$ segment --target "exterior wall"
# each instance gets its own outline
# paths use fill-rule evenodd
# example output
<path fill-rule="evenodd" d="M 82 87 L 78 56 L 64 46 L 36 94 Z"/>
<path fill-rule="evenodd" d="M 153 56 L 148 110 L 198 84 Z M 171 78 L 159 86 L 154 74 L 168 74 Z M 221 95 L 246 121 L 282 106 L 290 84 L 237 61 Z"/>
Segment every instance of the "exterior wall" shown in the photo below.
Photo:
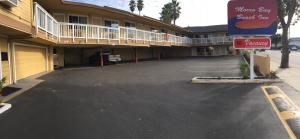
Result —
<path fill-rule="evenodd" d="M 236 50 L 231 47 L 233 46 L 213 46 L 209 47 L 193 47 L 191 50 L 191 56 L 221 56 L 232 55 L 236 55 Z M 202 49 L 203 52 L 198 52 L 199 50 L 197 49 Z M 210 55 L 208 51 L 211 51 L 211 53 Z"/>
<path fill-rule="evenodd" d="M 134 49 L 132 48 L 115 48 L 114 50 L 113 48 L 114 54 L 119 55 L 121 56 L 122 60 L 123 61 L 130 62 L 128 61 L 133 61 L 135 60 Z"/>
<path fill-rule="evenodd" d="M 10 66 L 10 62 L 8 61 L 1 61 L 2 67 L 1 72 L 2 70 L 2 78 L 6 78 L 6 81 L 5 85 L 7 85 L 11 83 L 11 79 L 10 72 L 11 74 Z M 10 56 L 8 52 L 9 52 L 8 45 L 8 40 L 5 38 L 0 37 L 0 51 L 2 52 L 6 52 L 8 55 L 8 57 Z M 9 59 L 11 58 L 7 58 Z"/>
<path fill-rule="evenodd" d="M 59 68 L 64 67 L 64 48 L 55 48 L 56 50 L 56 54 L 54 56 L 54 65 L 59 67 L 61 67 Z"/>
<path fill-rule="evenodd" d="M 129 20 L 124 17 L 125 18 L 121 18 L 109 17 L 105 15 L 97 14 L 98 15 L 94 14 L 84 15 L 79 13 L 73 12 L 53 12 L 52 14 L 55 19 L 57 19 L 58 22 L 69 22 L 68 20 L 68 16 L 71 15 L 86 16 L 88 19 L 88 24 L 90 24 L 104 26 L 104 21 L 106 20 L 110 20 L 117 21 L 119 22 L 119 26 L 124 27 L 125 27 L 125 22 L 135 23 L 137 29 L 143 30 L 150 31 L 150 28 L 153 28 L 159 31 L 162 29 L 166 30 L 167 32 L 171 34 L 175 34 L 175 32 L 164 28 L 156 27 L 158 26 L 144 24 L 137 22 Z"/>
<path fill-rule="evenodd" d="M 196 37 L 197 35 L 199 39 L 200 38 L 204 38 L 210 36 L 208 35 L 212 35 L 212 37 L 221 37 L 226 36 L 227 32 L 218 32 L 208 33 L 210 32 L 204 33 L 199 33 L 195 32 L 194 34 L 193 32 L 193 37 L 196 38 L 198 38 Z"/>
<path fill-rule="evenodd" d="M 33 1 L 31 0 L 18 0 L 18 5 L 16 7 L 12 7 L 10 8 L 1 4 L 0 7 L 0 14 L 2 14 L 14 19 L 28 25 L 32 25 L 32 21 Z"/>
<path fill-rule="evenodd" d="M 48 47 L 48 52 L 47 50 L 48 54 L 48 70 L 49 72 L 54 70 L 54 58 L 53 51 L 53 47 Z"/>
<path fill-rule="evenodd" d="M 86 49 L 82 49 L 82 60 L 83 58 L 82 64 L 87 65 L 89 64 L 89 58 L 93 55 L 97 53 L 100 53 L 100 48 L 90 48 Z M 100 64 L 100 61 L 99 62 Z"/>
<path fill-rule="evenodd" d="M 78 65 L 82 65 L 83 63 L 83 53 L 81 48 L 65 48 L 64 53 L 64 65 L 74 66 Z"/>
<path fill-rule="evenodd" d="M 254 62 L 255 66 L 257 66 L 259 71 L 265 76 L 269 76 L 271 71 L 270 68 L 270 57 L 268 55 L 260 54 L 259 55 L 257 54 L 255 55 L 254 56 Z"/>
<path fill-rule="evenodd" d="M 145 60 L 152 59 L 153 58 L 152 49 L 150 48 L 138 48 L 137 51 L 137 56 L 139 60 Z"/>
<path fill-rule="evenodd" d="M 191 56 L 196 57 L 194 56 L 198 56 L 197 49 L 197 47 L 192 47 L 191 50 Z"/>

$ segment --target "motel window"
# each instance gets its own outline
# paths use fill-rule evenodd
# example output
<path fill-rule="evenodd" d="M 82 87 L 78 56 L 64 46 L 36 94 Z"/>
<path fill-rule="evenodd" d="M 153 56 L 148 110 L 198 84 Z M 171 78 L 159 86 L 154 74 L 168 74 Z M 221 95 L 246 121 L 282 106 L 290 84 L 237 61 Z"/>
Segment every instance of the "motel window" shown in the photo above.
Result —
<path fill-rule="evenodd" d="M 135 23 L 127 22 L 125 22 L 125 27 L 128 28 L 135 28 L 136 27 Z"/>
<path fill-rule="evenodd" d="M 195 35 L 195 38 L 199 38 L 199 35 Z"/>
<path fill-rule="evenodd" d="M 1 52 L 1 61 L 8 61 L 8 53 L 6 52 Z"/>
<path fill-rule="evenodd" d="M 70 17 L 69 15 L 69 23 L 83 24 L 87 24 L 87 17 L 83 16 L 75 16 L 71 15 Z"/>
<path fill-rule="evenodd" d="M 119 27 L 119 23 L 116 21 L 105 20 L 104 23 L 106 27 L 118 28 Z"/>

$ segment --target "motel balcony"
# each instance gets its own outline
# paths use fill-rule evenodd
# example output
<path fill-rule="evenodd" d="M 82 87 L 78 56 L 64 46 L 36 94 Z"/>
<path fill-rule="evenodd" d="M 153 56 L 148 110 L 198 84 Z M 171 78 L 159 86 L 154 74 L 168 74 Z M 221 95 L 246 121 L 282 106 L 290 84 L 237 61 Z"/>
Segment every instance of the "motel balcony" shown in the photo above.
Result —
<path fill-rule="evenodd" d="M 228 43 L 232 43 L 232 39 L 229 37 L 200 38 L 191 38 L 178 36 L 170 34 L 163 33 L 159 33 L 131 28 L 121 27 L 115 28 L 95 25 L 85 24 L 79 24 L 59 22 L 55 19 L 41 6 L 37 3 L 33 6 L 35 7 L 34 11 L 36 30 L 36 36 L 41 43 L 45 40 L 51 43 L 58 45 L 110 45 L 123 46 L 143 46 L 147 47 L 152 46 L 183 46 L 187 47 L 196 46 L 202 46 L 224 44 Z"/>

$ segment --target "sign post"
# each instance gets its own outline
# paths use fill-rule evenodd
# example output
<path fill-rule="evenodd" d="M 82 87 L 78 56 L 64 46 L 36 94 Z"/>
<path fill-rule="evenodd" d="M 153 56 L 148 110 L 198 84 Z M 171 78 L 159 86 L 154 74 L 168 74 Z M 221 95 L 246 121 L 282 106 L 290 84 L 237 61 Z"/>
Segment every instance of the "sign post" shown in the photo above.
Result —
<path fill-rule="evenodd" d="M 254 80 L 255 77 L 253 76 L 255 75 L 254 72 L 254 49 L 251 49 L 250 52 L 250 79 L 253 80 Z"/>
<path fill-rule="evenodd" d="M 250 50 L 250 79 L 253 80 L 254 78 L 254 51 L 257 49 L 270 49 L 271 45 L 271 41 L 270 37 L 276 33 L 277 29 L 277 4 L 276 0 L 236 0 L 232 0 L 228 2 L 228 26 L 229 34 L 234 37 L 234 49 L 246 49 Z"/>
<path fill-rule="evenodd" d="M 266 37 L 264 38 L 257 38 L 254 37 L 250 38 L 235 38 L 234 41 L 233 46 L 235 49 L 239 49 L 243 50 L 246 49 L 250 50 L 250 68 L 249 66 L 250 72 L 250 78 L 252 81 L 255 77 L 254 70 L 254 53 L 255 49 L 270 49 L 271 47 L 271 39 Z"/>

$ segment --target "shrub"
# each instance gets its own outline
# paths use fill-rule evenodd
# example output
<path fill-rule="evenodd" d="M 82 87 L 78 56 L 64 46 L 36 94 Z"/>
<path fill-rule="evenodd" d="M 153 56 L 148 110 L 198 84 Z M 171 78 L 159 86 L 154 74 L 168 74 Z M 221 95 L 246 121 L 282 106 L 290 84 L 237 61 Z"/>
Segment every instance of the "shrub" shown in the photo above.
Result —
<path fill-rule="evenodd" d="M 1 79 L 0 82 L 0 94 L 2 92 L 4 85 L 6 81 L 6 78 L 5 77 Z"/>
<path fill-rule="evenodd" d="M 245 79 L 249 78 L 249 74 L 247 73 L 249 73 L 248 64 L 244 61 L 242 62 L 241 62 L 240 66 L 240 70 L 243 77 Z"/>

